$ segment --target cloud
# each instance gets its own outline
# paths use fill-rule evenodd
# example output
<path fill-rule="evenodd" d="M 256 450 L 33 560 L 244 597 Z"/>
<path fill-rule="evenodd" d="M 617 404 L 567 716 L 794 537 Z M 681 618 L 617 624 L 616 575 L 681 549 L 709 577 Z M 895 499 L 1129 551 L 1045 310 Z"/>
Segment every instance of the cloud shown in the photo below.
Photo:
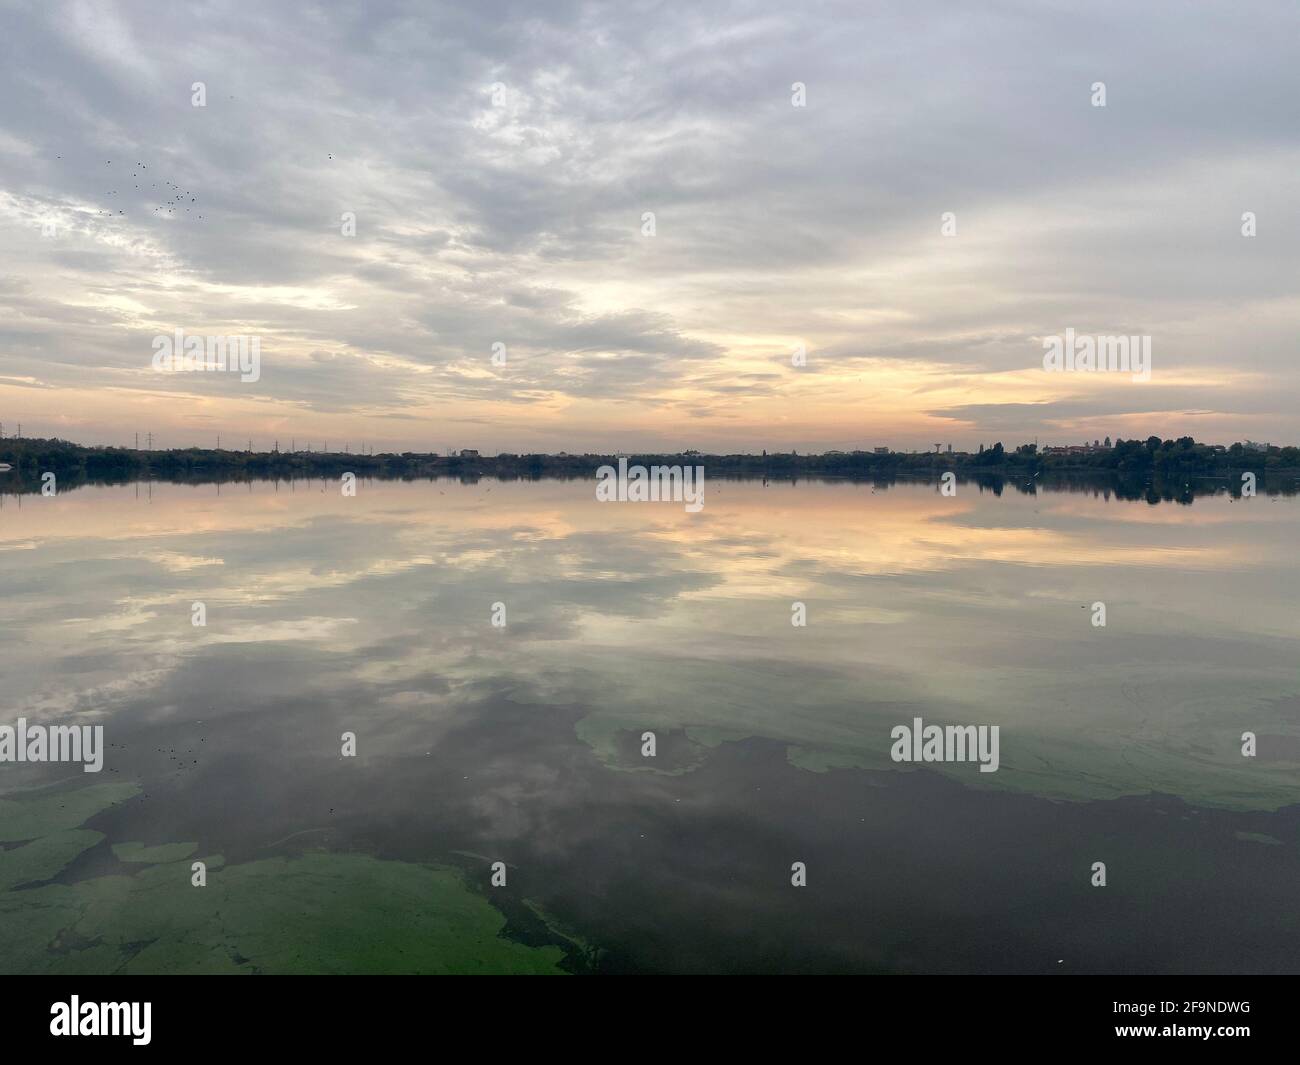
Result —
<path fill-rule="evenodd" d="M 1296 395 L 1294 262 L 1300 219 L 1286 192 L 1300 159 L 1291 113 L 1300 78 L 1290 53 L 1300 17 L 1288 8 L 1257 2 L 1187 18 L 1178 8 L 1101 3 L 1077 11 L 1016 5 L 962 12 L 946 5 L 760 4 L 725 11 L 676 2 L 648 8 L 562 3 L 419 4 L 381 1 L 356 8 L 19 4 L 0 47 L 0 232 L 11 282 L 0 286 L 0 409 L 52 390 L 62 398 L 26 408 L 29 424 L 63 422 L 90 439 L 137 424 L 150 394 L 169 399 L 170 427 L 225 419 L 233 435 L 285 426 L 413 446 L 412 417 L 493 426 L 482 447 L 524 451 L 553 436 L 562 409 L 575 439 L 636 447 L 596 410 L 623 404 L 626 432 L 648 444 L 708 416 L 728 449 L 854 444 L 867 418 L 887 425 L 891 444 L 929 442 L 935 417 L 966 426 L 972 440 L 1027 409 L 1005 391 L 1007 375 L 1035 364 L 1035 338 L 1064 331 L 1151 334 L 1159 368 L 1201 379 L 1158 397 L 1151 417 L 1172 422 L 1191 409 L 1221 413 L 1219 432 L 1285 437 Z M 172 328 L 262 335 L 269 368 L 253 391 L 219 380 L 150 376 L 148 337 Z M 1269 377 L 1272 391 L 1213 375 L 1221 366 Z M 963 377 L 974 396 L 951 397 L 936 377 L 941 366 Z M 14 401 L 3 378 L 51 386 Z M 804 373 L 788 365 L 794 344 L 811 352 Z M 1242 212 L 1256 212 L 1259 236 L 1240 236 Z M 131 388 L 134 399 L 92 398 L 95 389 Z M 1107 83 L 1107 107 L 1090 106 L 1091 84 Z M 488 361 L 496 341 L 511 352 L 506 368 Z M 791 106 L 792 83 L 806 84 L 807 107 Z M 207 106 L 190 106 L 195 81 L 206 84 Z M 772 413 L 782 399 L 800 415 L 786 423 Z M 940 235 L 942 213 L 956 214 L 956 236 Z M 644 213 L 654 212 L 655 236 L 641 235 Z"/>

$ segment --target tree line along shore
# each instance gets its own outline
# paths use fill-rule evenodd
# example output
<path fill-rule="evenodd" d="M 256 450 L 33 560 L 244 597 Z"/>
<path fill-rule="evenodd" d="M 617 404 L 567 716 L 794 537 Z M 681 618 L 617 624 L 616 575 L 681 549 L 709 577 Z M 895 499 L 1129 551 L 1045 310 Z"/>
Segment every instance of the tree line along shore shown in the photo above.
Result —
<path fill-rule="evenodd" d="M 1041 449 L 1031 443 L 1007 450 L 1000 442 L 975 452 L 830 451 L 816 454 L 781 452 L 706 454 L 700 452 L 625 454 L 499 454 L 490 456 L 467 450 L 447 454 L 414 452 L 359 454 L 336 451 L 264 451 L 192 448 L 159 450 L 82 445 L 58 439 L 9 438 L 0 441 L 0 464 L 12 467 L 0 475 L 24 483 L 52 471 L 59 481 L 117 482 L 148 478 L 189 481 L 334 477 L 347 472 L 374 477 L 415 478 L 447 476 L 512 478 L 592 476 L 598 468 L 627 457 L 628 463 L 703 466 L 710 477 L 763 476 L 782 479 L 798 475 L 868 479 L 956 472 L 974 476 L 990 475 L 1011 480 L 1054 474 L 1114 474 L 1124 479 L 1235 478 L 1243 472 L 1285 476 L 1300 473 L 1300 448 L 1235 443 L 1230 446 L 1202 444 L 1187 436 L 1173 441 L 1152 436 L 1144 440 L 1118 440 L 1111 446 Z"/>

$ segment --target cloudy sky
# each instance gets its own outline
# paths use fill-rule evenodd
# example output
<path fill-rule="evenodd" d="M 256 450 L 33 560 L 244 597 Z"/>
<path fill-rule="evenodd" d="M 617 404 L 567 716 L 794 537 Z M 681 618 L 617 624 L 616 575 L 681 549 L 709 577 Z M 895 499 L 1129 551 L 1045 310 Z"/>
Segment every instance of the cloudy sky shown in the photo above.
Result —
<path fill-rule="evenodd" d="M 1297 176 L 1300 172 L 1300 9 L 1290 3 L 735 3 L 278 3 L 0 2 L 0 422 L 87 443 L 129 443 L 137 430 L 162 446 L 308 441 L 418 450 L 808 449 L 1078 441 L 1110 434 L 1300 441 Z M 154 370 L 152 338 L 175 331 L 261 337 L 262 379 Z M 1043 371 L 1043 336 L 1075 333 L 1150 335 L 1152 378 Z M 1257 237 L 1241 235 L 1246 211 L 1255 213 Z"/>

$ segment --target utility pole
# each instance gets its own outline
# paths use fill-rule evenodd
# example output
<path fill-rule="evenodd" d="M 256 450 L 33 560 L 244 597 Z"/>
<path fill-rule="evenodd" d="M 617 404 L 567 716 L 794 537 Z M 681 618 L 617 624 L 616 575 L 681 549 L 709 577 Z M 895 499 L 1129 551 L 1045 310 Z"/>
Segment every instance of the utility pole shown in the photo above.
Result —
<path fill-rule="evenodd" d="M 151 431 L 147 434 L 148 438 L 148 449 L 152 451 L 152 433 Z"/>
<path fill-rule="evenodd" d="M 139 450 L 138 445 L 138 430 L 134 435 L 134 450 Z"/>

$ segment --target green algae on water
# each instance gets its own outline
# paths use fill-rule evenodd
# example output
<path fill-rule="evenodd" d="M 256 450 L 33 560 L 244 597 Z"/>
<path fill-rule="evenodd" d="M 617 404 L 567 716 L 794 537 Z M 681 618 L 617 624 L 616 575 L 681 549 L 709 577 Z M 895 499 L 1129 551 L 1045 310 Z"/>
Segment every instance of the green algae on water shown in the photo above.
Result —
<path fill-rule="evenodd" d="M 0 836 L 26 841 L 0 852 L 0 972 L 15 974 L 202 973 L 489 973 L 560 974 L 566 951 L 555 945 L 528 946 L 503 937 L 506 918 L 450 868 L 378 859 L 366 855 L 318 851 L 230 865 L 219 854 L 202 858 L 207 868 L 206 887 L 191 886 L 193 843 L 147 846 L 134 841 L 112 847 L 120 861 L 142 866 L 130 875 L 101 876 L 69 884 L 50 882 L 78 856 L 104 839 L 100 832 L 66 827 L 73 815 L 86 820 L 138 790 L 132 785 L 98 785 L 74 791 L 0 803 Z"/>

